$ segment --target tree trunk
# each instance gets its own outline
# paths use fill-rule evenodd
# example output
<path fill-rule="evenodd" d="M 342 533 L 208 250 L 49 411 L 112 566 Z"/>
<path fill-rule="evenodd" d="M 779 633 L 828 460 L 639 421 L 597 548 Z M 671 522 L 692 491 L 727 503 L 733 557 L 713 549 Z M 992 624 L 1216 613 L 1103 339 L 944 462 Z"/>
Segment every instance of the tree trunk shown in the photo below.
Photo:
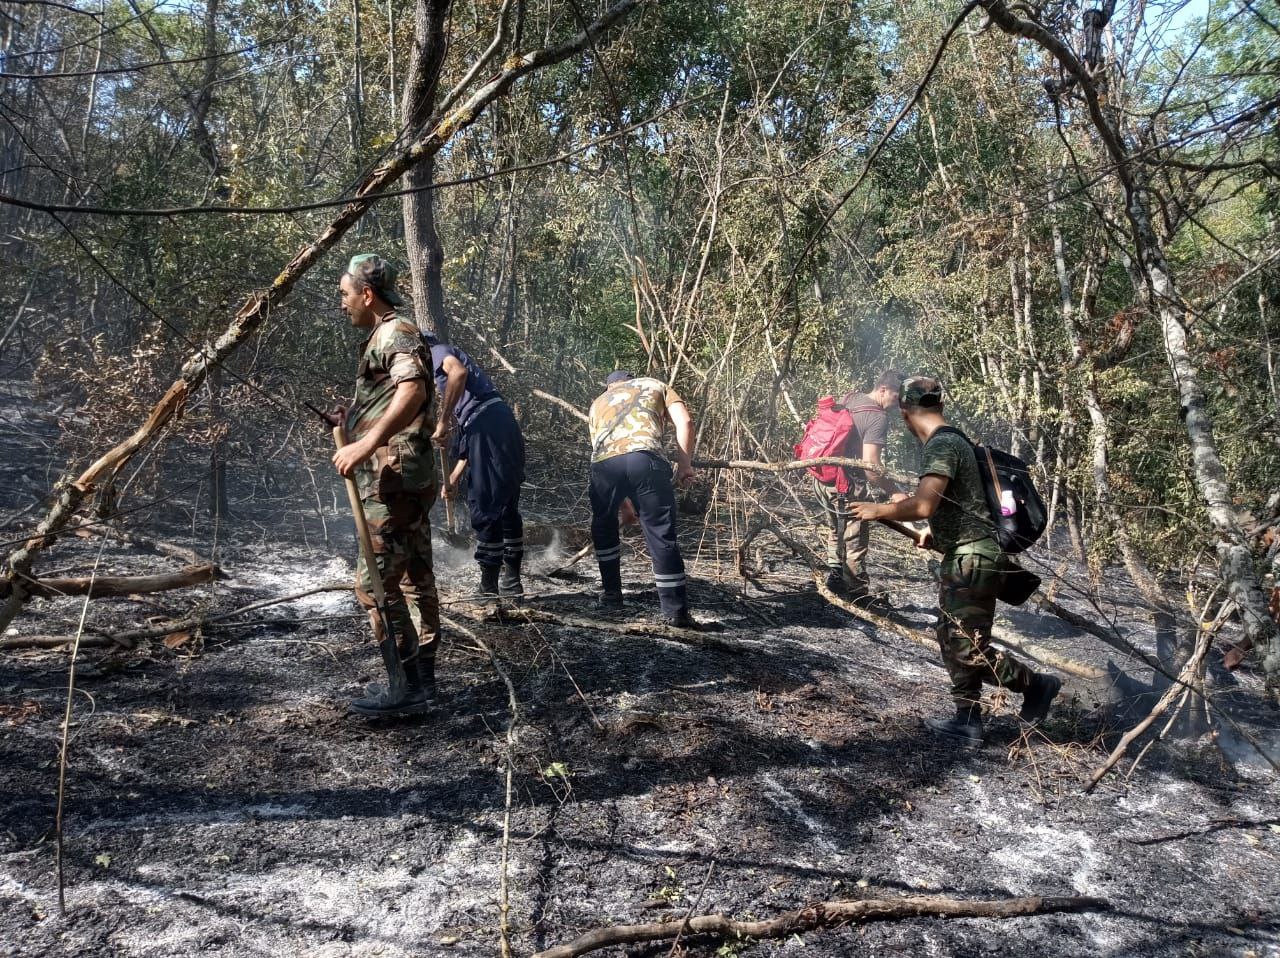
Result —
<path fill-rule="evenodd" d="M 408 187 L 423 191 L 407 194 L 401 199 L 406 248 L 417 321 L 420 328 L 446 340 L 450 338 L 449 321 L 445 305 L 442 277 L 444 254 L 435 219 L 435 191 L 427 188 L 434 182 L 434 160 L 434 156 L 408 172 Z M 402 106 L 402 120 L 406 129 L 415 133 L 432 113 L 447 46 L 445 28 L 452 0 L 416 0 L 414 11 L 415 34 L 413 48 L 406 71 L 406 82 Z"/>

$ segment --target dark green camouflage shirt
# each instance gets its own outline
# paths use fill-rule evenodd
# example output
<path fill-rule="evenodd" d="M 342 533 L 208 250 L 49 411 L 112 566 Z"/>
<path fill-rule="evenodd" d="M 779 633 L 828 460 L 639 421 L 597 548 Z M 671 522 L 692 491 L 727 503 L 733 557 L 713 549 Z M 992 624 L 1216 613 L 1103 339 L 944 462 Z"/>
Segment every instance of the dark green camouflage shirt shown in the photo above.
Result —
<path fill-rule="evenodd" d="M 357 375 L 354 401 L 348 412 L 346 426 L 348 441 L 358 441 L 388 411 L 399 383 L 416 379 L 422 380 L 426 388 L 426 398 L 422 408 L 411 422 L 356 469 L 355 479 L 362 499 L 426 491 L 435 484 L 435 460 L 430 441 L 435 424 L 432 413 L 434 386 L 427 347 L 415 325 L 390 313 L 378 323 L 362 346 Z"/>
<path fill-rule="evenodd" d="M 960 545 L 990 537 L 992 529 L 988 516 L 988 507 L 973 448 L 965 438 L 952 432 L 939 430 L 923 446 L 920 474 L 943 476 L 949 480 L 939 507 L 930 519 L 930 526 L 936 546 L 946 554 Z"/>

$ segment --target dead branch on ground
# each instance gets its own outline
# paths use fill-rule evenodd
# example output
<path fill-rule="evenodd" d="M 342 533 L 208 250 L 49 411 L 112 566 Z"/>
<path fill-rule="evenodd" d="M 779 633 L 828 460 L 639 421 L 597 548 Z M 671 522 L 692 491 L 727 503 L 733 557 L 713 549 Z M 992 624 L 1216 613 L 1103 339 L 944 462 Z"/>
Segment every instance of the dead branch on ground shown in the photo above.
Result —
<path fill-rule="evenodd" d="M 80 640 L 80 647 L 104 647 L 113 645 L 131 649 L 138 640 L 170 635 L 176 632 L 207 628 L 239 615 L 273 605 L 295 600 L 324 592 L 352 590 L 352 583 L 343 583 L 330 583 L 288 595 L 261 600 L 227 612 L 214 615 L 194 614 L 185 618 L 143 628 L 98 635 L 85 635 Z M 0 639 L 0 650 L 39 648 L 52 648 L 71 643 L 75 637 L 70 635 L 31 635 L 27 636 L 13 636 Z"/>
<path fill-rule="evenodd" d="M 43 598 L 86 595 L 93 598 L 126 596 L 132 594 L 144 594 L 172 590 L 209 582 L 221 576 L 220 570 L 211 563 L 187 567 L 177 572 L 138 576 L 102 576 L 39 578 L 24 577 L 24 588 L 30 596 Z M 10 582 L 0 580 L 0 595 L 7 595 L 10 590 Z"/>
<path fill-rule="evenodd" d="M 916 897 L 893 900 L 823 901 L 767 920 L 739 921 L 722 914 L 702 915 L 684 922 L 675 920 L 635 925 L 618 925 L 589 932 L 569 942 L 537 953 L 533 958 L 575 958 L 606 947 L 672 939 L 683 931 L 689 937 L 714 937 L 734 940 L 782 938 L 815 930 L 853 924 L 920 918 L 983 918 L 1000 919 L 1042 914 L 1109 910 L 1107 900 L 1090 897 L 1032 897 L 1000 900 L 967 901 L 938 897 Z"/>
<path fill-rule="evenodd" d="M 492 608 L 477 610 L 476 620 L 503 623 L 544 623 L 568 627 L 630 635 L 658 636 L 694 646 L 714 648 L 737 654 L 754 644 L 748 641 L 729 641 L 700 630 L 678 628 L 651 621 L 614 621 L 584 616 L 560 614 L 526 605 L 513 606 L 500 603 Z M 464 603 L 474 607 L 475 603 Z"/>

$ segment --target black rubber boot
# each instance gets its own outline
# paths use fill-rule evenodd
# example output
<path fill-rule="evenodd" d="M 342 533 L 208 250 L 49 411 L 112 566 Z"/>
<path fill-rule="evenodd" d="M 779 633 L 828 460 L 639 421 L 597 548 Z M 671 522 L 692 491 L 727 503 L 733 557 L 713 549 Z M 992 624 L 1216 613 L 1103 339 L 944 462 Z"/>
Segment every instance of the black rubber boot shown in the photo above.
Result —
<path fill-rule="evenodd" d="M 844 579 L 842 570 L 834 568 L 828 570 L 825 585 L 833 593 L 839 597 L 846 598 L 850 597 L 850 590 Z"/>
<path fill-rule="evenodd" d="M 614 559 L 599 564 L 602 591 L 597 598 L 597 604 L 604 609 L 623 609 L 623 599 L 620 560 Z"/>
<path fill-rule="evenodd" d="M 851 601 L 858 606 L 874 612 L 889 612 L 894 610 L 895 606 L 884 592 L 871 592 L 854 586 L 851 596 Z"/>
<path fill-rule="evenodd" d="M 521 561 L 508 559 L 503 564 L 497 586 L 498 594 L 504 597 L 511 597 L 520 596 L 524 594 L 520 570 Z"/>
<path fill-rule="evenodd" d="M 421 714 L 430 706 L 430 696 L 425 687 L 417 656 L 407 662 L 401 662 L 394 638 L 386 638 L 378 643 L 388 675 L 387 686 L 370 686 L 367 697 L 353 700 L 348 707 L 353 711 L 369 717 L 397 717 Z M 434 660 L 430 660 L 432 664 L 430 671 L 431 688 L 434 692 Z"/>
<path fill-rule="evenodd" d="M 979 748 L 983 743 L 983 725 L 980 706 L 974 705 L 958 705 L 953 719 L 925 719 L 925 725 L 935 734 L 959 744 L 966 748 Z"/>
<path fill-rule="evenodd" d="M 697 624 L 689 613 L 686 586 L 670 589 L 658 588 L 660 610 L 659 621 L 665 626 L 680 628 L 696 628 Z"/>
<path fill-rule="evenodd" d="M 1032 687 L 1025 693 L 1020 715 L 1021 719 L 1032 725 L 1037 725 L 1047 717 L 1053 700 L 1061 692 L 1062 680 L 1056 676 L 1044 673 L 1036 673 Z"/>
<path fill-rule="evenodd" d="M 480 565 L 480 580 L 476 594 L 480 596 L 497 596 L 499 592 L 499 576 L 501 567 L 497 565 Z"/>

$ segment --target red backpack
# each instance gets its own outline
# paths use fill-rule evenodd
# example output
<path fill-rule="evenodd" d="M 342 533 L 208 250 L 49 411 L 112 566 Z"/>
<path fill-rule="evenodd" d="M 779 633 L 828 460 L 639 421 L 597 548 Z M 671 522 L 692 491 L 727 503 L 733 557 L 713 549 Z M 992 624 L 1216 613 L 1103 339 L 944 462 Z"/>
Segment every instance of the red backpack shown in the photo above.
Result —
<path fill-rule="evenodd" d="M 833 396 L 825 396 L 818 399 L 816 416 L 808 422 L 800 442 L 793 447 L 795 455 L 798 460 L 846 455 L 850 436 L 857 434 L 852 414 L 847 408 L 836 406 Z M 823 485 L 834 486 L 838 493 L 847 493 L 851 487 L 848 471 L 843 467 L 831 465 L 809 466 L 807 471 Z"/>

